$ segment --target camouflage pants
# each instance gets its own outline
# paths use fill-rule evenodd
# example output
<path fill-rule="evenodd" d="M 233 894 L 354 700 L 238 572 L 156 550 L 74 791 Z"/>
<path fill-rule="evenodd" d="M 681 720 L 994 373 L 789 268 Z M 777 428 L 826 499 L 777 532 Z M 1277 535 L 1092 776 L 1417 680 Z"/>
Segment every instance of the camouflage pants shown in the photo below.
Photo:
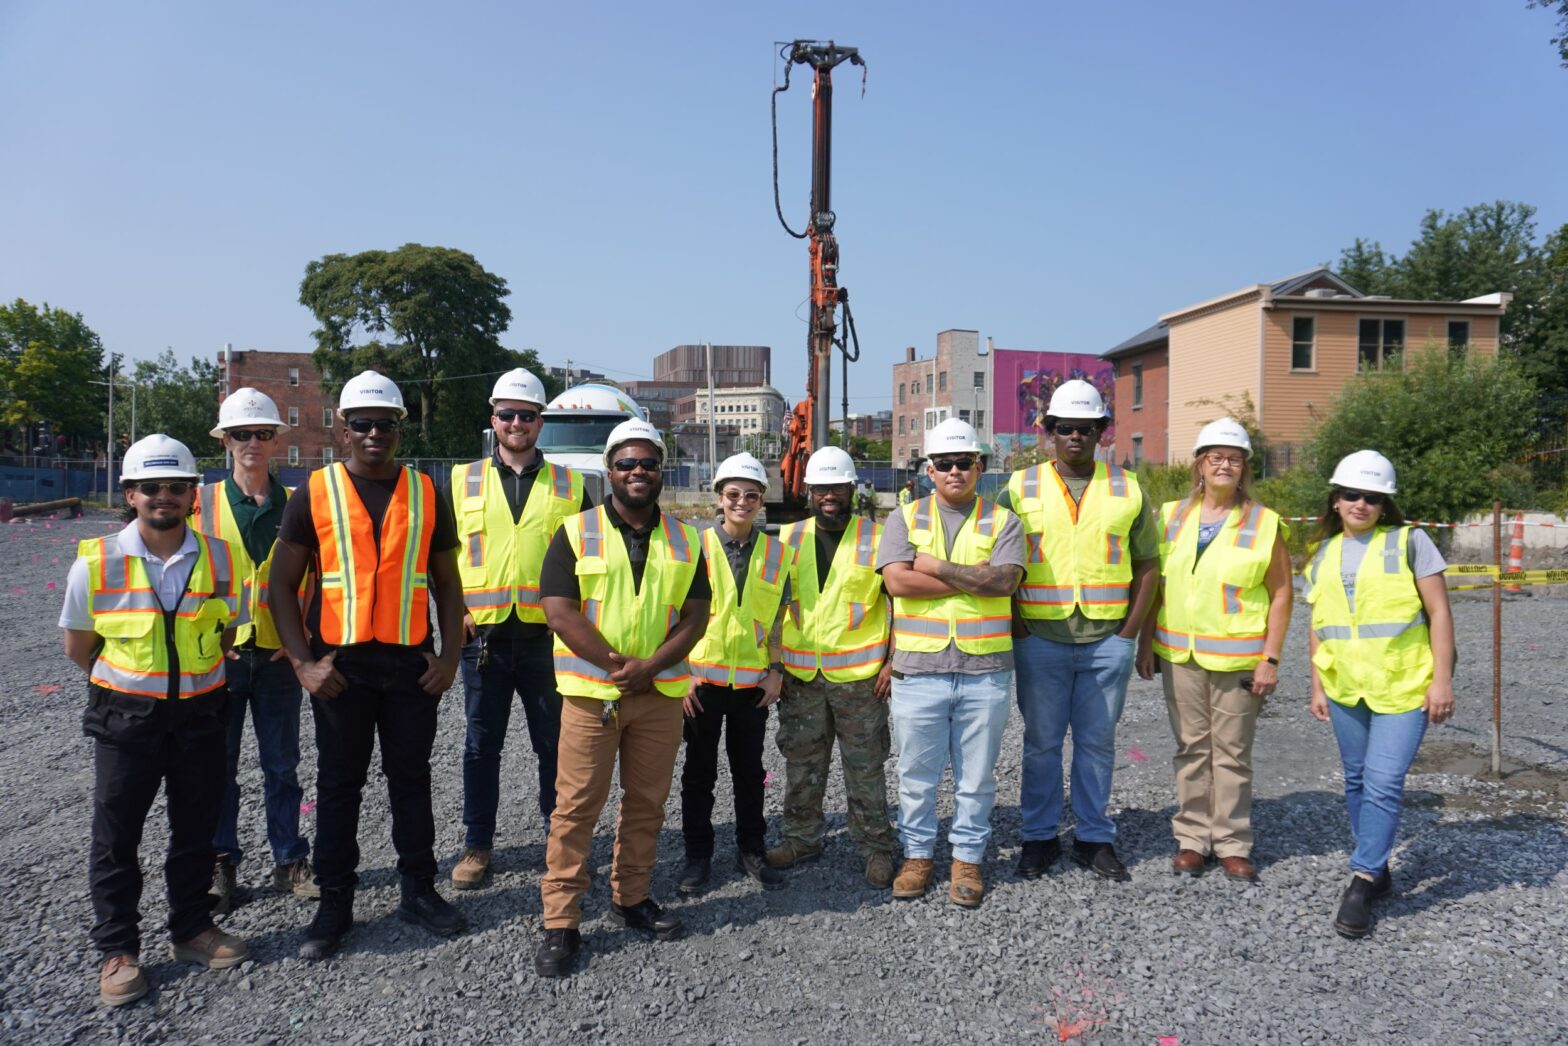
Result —
<path fill-rule="evenodd" d="M 838 741 L 847 797 L 849 834 L 863 854 L 901 852 L 888 814 L 885 766 L 890 754 L 889 705 L 874 695 L 874 678 L 850 683 L 832 683 L 820 675 L 808 683 L 786 674 L 783 699 L 777 706 L 779 715 L 777 746 L 786 759 L 787 777 L 783 830 L 785 838 L 808 850 L 821 847 L 825 832 L 824 799 L 834 740 Z"/>

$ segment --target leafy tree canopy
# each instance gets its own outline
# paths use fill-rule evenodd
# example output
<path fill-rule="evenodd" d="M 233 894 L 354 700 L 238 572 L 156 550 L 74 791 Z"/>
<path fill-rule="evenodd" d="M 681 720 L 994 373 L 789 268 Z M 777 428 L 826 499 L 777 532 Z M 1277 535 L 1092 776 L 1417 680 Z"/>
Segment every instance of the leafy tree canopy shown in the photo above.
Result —
<path fill-rule="evenodd" d="M 104 433 L 103 414 L 88 382 L 104 379 L 103 350 L 99 336 L 87 326 L 81 315 L 44 305 L 40 308 L 19 298 L 7 305 L 0 305 L 0 423 L 9 426 L 35 425 L 48 421 L 54 433 L 80 439 L 101 439 Z"/>
<path fill-rule="evenodd" d="M 199 458 L 222 455 L 209 433 L 216 420 L 221 397 L 218 367 L 215 362 L 198 355 L 187 365 L 181 365 L 172 349 L 166 349 L 155 360 L 137 360 L 128 373 L 122 368 L 116 381 L 115 400 L 115 431 L 117 440 L 131 435 L 134 409 L 134 435 L 138 438 L 160 431 L 179 440 Z M 135 386 L 134 401 L 130 387 Z"/>
<path fill-rule="evenodd" d="M 1568 68 L 1568 0 L 1528 0 L 1528 7 L 1539 8 L 1554 12 L 1558 19 L 1556 36 L 1551 39 L 1552 45 L 1557 48 L 1560 63 L 1564 68 Z"/>

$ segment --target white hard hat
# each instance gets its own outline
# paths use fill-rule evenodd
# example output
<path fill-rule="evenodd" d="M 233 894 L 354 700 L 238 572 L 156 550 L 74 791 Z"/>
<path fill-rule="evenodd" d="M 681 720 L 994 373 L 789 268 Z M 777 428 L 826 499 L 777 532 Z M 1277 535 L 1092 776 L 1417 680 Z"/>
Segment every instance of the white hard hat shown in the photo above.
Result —
<path fill-rule="evenodd" d="M 658 429 L 644 420 L 633 418 L 621 422 L 612 429 L 606 442 L 604 460 L 607 467 L 611 465 L 614 451 L 621 445 L 633 441 L 645 441 L 653 444 L 658 450 L 661 460 L 666 456 L 666 448 Z"/>
<path fill-rule="evenodd" d="M 532 403 L 542 408 L 547 401 L 543 384 L 535 375 L 523 368 L 515 368 L 500 376 L 494 386 L 489 402 L 493 406 L 500 400 L 508 400 Z"/>
<path fill-rule="evenodd" d="M 1249 434 L 1241 424 L 1230 418 L 1222 418 L 1205 425 L 1198 434 L 1193 450 L 1194 456 L 1201 450 L 1208 447 L 1230 447 L 1245 450 L 1250 456 L 1252 449 Z"/>
<path fill-rule="evenodd" d="M 1079 379 L 1073 379 L 1062 383 L 1053 393 L 1046 412 L 1048 416 L 1060 419 L 1100 419 L 1108 416 L 1101 394 L 1089 382 Z"/>
<path fill-rule="evenodd" d="M 767 474 L 763 464 L 749 453 L 741 452 L 726 458 L 720 465 L 715 475 L 713 488 L 717 491 L 725 481 L 733 479 L 747 480 L 759 484 L 765 493 L 768 487 Z"/>
<path fill-rule="evenodd" d="M 400 390 L 391 379 L 375 371 L 367 370 L 345 382 L 339 397 L 338 412 L 340 416 L 354 409 L 373 408 L 388 408 L 396 411 L 399 418 L 406 417 L 407 413 Z"/>
<path fill-rule="evenodd" d="M 809 485 L 835 485 L 859 482 L 858 473 L 851 457 L 842 447 L 824 446 L 813 453 L 807 461 L 804 481 Z"/>
<path fill-rule="evenodd" d="M 215 438 L 221 438 L 226 429 L 246 427 L 252 428 L 271 427 L 280 432 L 287 427 L 282 421 L 275 403 L 270 397 L 254 388 L 246 387 L 238 390 L 226 397 L 220 407 L 218 423 L 209 434 Z"/>
<path fill-rule="evenodd" d="M 975 428 L 967 422 L 954 418 L 949 418 L 939 423 L 926 433 L 924 443 L 924 456 L 929 458 L 939 454 L 966 453 L 982 454 L 983 451 Z"/>
<path fill-rule="evenodd" d="M 123 459 L 121 478 L 126 481 L 136 481 L 152 479 L 179 479 L 198 480 L 200 476 L 192 453 L 183 443 L 165 434 L 155 433 L 139 440 L 127 449 Z"/>
<path fill-rule="evenodd" d="M 1397 492 L 1395 469 L 1391 462 L 1378 452 L 1370 450 L 1360 450 L 1347 455 L 1337 464 L 1330 481 L 1334 486 L 1391 495 Z"/>

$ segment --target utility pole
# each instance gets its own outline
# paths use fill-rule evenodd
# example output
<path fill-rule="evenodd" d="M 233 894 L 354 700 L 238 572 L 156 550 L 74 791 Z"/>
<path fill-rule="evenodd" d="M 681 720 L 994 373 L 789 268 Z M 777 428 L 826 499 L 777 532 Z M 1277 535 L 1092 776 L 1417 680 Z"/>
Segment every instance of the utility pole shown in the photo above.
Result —
<path fill-rule="evenodd" d="M 710 466 L 716 470 L 716 411 L 711 342 L 705 342 L 705 348 L 708 396 L 708 455 Z"/>
<path fill-rule="evenodd" d="M 116 369 L 111 355 L 111 372 L 108 383 L 108 408 L 106 462 L 106 507 L 112 510 L 114 506 L 113 497 L 113 470 L 115 453 L 113 421 L 114 381 Z"/>

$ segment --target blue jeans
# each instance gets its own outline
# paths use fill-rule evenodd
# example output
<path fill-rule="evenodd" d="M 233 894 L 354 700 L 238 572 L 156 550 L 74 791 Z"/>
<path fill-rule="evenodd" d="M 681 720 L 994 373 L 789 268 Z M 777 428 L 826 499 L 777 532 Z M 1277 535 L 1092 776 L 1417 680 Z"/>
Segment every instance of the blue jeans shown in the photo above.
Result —
<path fill-rule="evenodd" d="M 983 862 L 991 830 L 990 821 L 996 793 L 995 768 L 1010 711 L 1008 695 L 1012 672 L 1005 671 L 981 675 L 949 674 L 912 675 L 893 679 L 890 711 L 898 752 L 899 830 L 906 858 L 933 858 L 937 828 L 937 792 L 945 769 L 951 761 L 955 786 L 955 814 L 948 838 L 954 859 L 976 864 Z"/>
<path fill-rule="evenodd" d="M 268 838 L 275 865 L 289 864 L 308 856 L 309 845 L 299 832 L 302 791 L 297 772 L 299 761 L 299 727 L 303 693 L 288 658 L 271 660 L 275 650 L 256 648 L 237 649 L 238 658 L 225 661 L 230 700 L 227 713 L 227 773 L 225 794 L 213 845 L 217 855 L 227 855 L 237 866 L 244 856 L 238 842 L 238 813 L 240 792 L 237 777 L 246 710 L 250 710 L 262 772 Z"/>
<path fill-rule="evenodd" d="M 486 664 L 480 668 L 481 642 L 477 639 L 463 647 L 462 662 L 467 728 L 463 757 L 465 847 L 488 850 L 493 846 L 499 802 L 501 755 L 509 722 L 514 691 L 521 699 L 533 752 L 537 756 L 539 810 L 547 822 L 556 805 L 556 781 L 562 699 L 556 687 L 550 636 L 546 635 L 515 640 L 495 635 L 485 638 Z"/>
<path fill-rule="evenodd" d="M 1328 705 L 1342 760 L 1347 808 L 1355 845 L 1350 862 L 1352 871 L 1377 876 L 1387 864 L 1396 838 L 1402 808 L 1405 778 L 1424 736 L 1428 721 L 1424 708 L 1391 715 L 1371 711 L 1363 701 L 1348 707 L 1331 700 Z"/>
<path fill-rule="evenodd" d="M 1023 841 L 1049 840 L 1058 836 L 1063 806 L 1062 748 L 1069 726 L 1072 732 L 1071 801 L 1077 842 L 1114 843 L 1117 828 L 1107 815 L 1115 756 L 1115 729 L 1124 707 L 1137 644 L 1113 634 L 1091 643 L 1065 644 L 1030 635 L 1014 641 L 1018 701 L 1024 722 L 1024 732 L 1020 800 Z"/>

